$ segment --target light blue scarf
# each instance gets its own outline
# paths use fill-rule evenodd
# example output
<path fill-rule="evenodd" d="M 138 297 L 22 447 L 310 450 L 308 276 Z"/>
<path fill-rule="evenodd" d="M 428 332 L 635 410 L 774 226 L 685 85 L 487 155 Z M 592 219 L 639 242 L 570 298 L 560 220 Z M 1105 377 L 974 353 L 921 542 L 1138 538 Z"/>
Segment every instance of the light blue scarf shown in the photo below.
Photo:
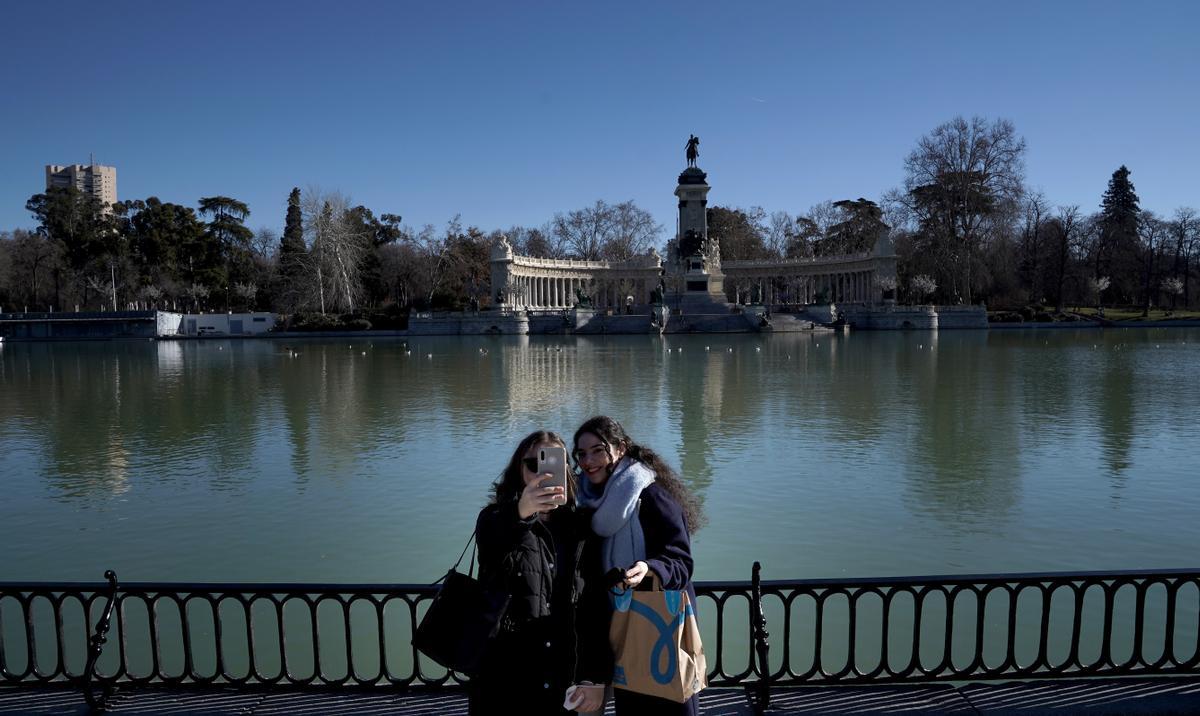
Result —
<path fill-rule="evenodd" d="M 614 469 L 613 473 L 603 485 L 595 486 L 585 477 L 581 477 L 578 501 L 579 506 L 596 510 L 591 522 L 593 531 L 602 538 L 602 561 L 605 572 L 616 566 L 624 570 L 646 557 L 645 538 L 637 516 L 641 492 L 655 480 L 655 473 L 640 462 L 624 457 Z"/>

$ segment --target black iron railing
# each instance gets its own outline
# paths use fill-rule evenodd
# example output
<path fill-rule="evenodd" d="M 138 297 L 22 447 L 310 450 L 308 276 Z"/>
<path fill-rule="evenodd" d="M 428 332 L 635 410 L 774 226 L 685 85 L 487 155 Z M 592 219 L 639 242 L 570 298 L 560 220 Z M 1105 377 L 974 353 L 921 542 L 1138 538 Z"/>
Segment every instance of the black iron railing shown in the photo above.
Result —
<path fill-rule="evenodd" d="M 881 683 L 1200 673 L 1200 570 L 1179 570 L 825 580 L 761 581 L 757 562 L 750 581 L 697 582 L 698 610 L 713 686 L 746 686 L 757 707 L 766 708 L 770 686 L 827 683 Z M 79 684 L 95 706 L 114 685 L 144 685 L 288 687 L 452 687 L 465 681 L 417 654 L 409 639 L 437 589 L 429 585 L 198 584 L 115 583 L 115 577 L 107 584 L 0 584 L 0 685 Z M 776 636 L 768 646 L 768 622 Z"/>

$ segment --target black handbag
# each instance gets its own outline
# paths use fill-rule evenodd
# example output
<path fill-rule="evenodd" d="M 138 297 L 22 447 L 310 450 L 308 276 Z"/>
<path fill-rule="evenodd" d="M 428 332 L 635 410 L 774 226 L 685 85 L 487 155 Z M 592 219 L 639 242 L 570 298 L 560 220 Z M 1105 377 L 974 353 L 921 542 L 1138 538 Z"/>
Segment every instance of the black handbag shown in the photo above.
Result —
<path fill-rule="evenodd" d="M 489 640 L 496 635 L 510 598 L 509 594 L 488 588 L 473 577 L 475 553 L 473 548 L 468 572 L 464 575 L 457 570 L 467 550 L 477 539 L 473 533 L 457 562 L 439 581 L 441 586 L 417 628 L 412 639 L 413 646 L 437 663 L 451 670 L 471 676 L 477 673 Z"/>

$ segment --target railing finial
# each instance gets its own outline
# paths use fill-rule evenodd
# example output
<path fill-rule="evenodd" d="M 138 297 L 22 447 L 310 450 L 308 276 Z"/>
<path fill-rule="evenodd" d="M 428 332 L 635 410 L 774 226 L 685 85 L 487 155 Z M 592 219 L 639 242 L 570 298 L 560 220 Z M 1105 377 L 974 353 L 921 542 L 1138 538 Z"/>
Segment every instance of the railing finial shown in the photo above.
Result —
<path fill-rule="evenodd" d="M 761 576 L 761 562 L 755 561 L 752 567 L 751 592 L 751 642 L 754 652 L 757 656 L 757 662 L 754 669 L 758 677 L 757 683 L 747 687 L 752 690 L 752 704 L 757 714 L 761 715 L 768 708 L 770 699 L 770 684 L 769 649 L 767 623 L 762 607 Z"/>
<path fill-rule="evenodd" d="M 108 582 L 107 593 L 107 602 L 96 624 L 93 634 L 89 637 L 88 656 L 84 672 L 82 676 L 85 700 L 90 708 L 95 711 L 104 711 L 108 700 L 114 690 L 111 684 L 102 684 L 101 694 L 98 698 L 92 691 L 92 682 L 96 677 L 97 663 L 107 639 L 111 618 L 116 601 L 118 582 L 116 572 L 110 569 L 105 571 L 104 578 Z"/>

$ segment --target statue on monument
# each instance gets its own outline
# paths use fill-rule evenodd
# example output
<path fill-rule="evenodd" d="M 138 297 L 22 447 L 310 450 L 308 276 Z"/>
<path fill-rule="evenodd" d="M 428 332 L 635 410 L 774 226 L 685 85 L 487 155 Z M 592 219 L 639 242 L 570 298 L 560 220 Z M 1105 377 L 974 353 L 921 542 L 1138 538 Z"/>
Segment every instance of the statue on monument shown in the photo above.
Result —
<path fill-rule="evenodd" d="M 689 168 L 697 166 L 698 148 L 700 141 L 698 137 L 694 135 L 691 135 L 686 145 L 686 155 Z"/>
<path fill-rule="evenodd" d="M 683 235 L 679 243 L 679 257 L 684 258 L 696 255 L 703 255 L 705 252 L 704 239 L 698 232 L 693 229 L 688 229 Z"/>

